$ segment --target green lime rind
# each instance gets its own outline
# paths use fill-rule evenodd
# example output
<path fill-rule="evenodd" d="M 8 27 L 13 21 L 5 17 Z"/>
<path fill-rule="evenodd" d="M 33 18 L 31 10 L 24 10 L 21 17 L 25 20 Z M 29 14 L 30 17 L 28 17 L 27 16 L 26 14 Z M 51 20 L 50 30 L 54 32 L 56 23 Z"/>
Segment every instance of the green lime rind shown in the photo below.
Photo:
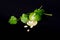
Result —
<path fill-rule="evenodd" d="M 26 23 L 27 23 L 28 19 L 28 15 L 23 13 L 21 17 L 20 16 L 21 22 Z"/>
<path fill-rule="evenodd" d="M 11 24 L 17 24 L 17 18 L 13 16 L 12 15 L 8 22 Z"/>

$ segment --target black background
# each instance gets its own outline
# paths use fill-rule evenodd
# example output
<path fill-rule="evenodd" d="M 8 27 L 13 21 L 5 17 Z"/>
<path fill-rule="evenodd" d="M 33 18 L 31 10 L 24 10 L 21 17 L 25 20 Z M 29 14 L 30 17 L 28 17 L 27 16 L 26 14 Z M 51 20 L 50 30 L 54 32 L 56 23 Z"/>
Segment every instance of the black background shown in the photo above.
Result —
<path fill-rule="evenodd" d="M 60 10 L 60 1 L 58 0 L 35 0 L 37 1 L 33 0 L 15 0 L 17 1 L 14 0 L 10 1 L 12 0 L 8 1 L 9 0 L 5 1 L 7 0 L 3 0 L 1 1 L 0 2 L 0 32 L 26 32 L 26 28 L 25 30 L 23 26 L 26 24 L 24 24 L 20 21 L 17 21 L 19 22 L 15 25 L 10 25 L 8 22 L 9 19 L 11 15 L 13 15 L 17 17 L 18 18 L 23 14 L 21 13 L 26 13 L 34 11 L 35 9 L 41 7 L 39 6 L 43 5 L 43 9 L 44 9 L 46 13 L 50 13 L 54 15 L 52 17 L 46 16 L 45 15 L 42 17 L 42 21 L 38 23 L 38 25 L 32 29 L 31 28 L 31 32 L 60 32 L 60 24 L 59 26 L 60 22 L 59 14 Z"/>

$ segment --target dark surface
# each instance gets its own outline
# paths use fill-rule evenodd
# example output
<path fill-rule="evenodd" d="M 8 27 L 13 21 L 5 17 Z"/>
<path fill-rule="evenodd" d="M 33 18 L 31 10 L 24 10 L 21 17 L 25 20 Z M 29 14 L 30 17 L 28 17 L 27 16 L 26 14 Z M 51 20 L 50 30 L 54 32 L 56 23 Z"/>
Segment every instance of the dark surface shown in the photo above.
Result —
<path fill-rule="evenodd" d="M 20 21 L 19 20 L 18 24 L 14 25 L 10 25 L 8 22 L 9 19 L 11 15 L 13 15 L 17 17 L 18 19 L 20 15 L 21 17 L 22 13 L 26 13 L 31 12 L 37 8 L 38 8 L 42 5 L 43 5 L 43 9 L 47 12 L 45 13 L 50 13 L 54 15 L 51 17 L 47 16 L 43 16 L 42 21 L 38 23 L 38 25 L 32 29 L 31 28 L 31 32 L 60 32 L 60 24 L 59 26 L 60 22 L 59 20 L 60 20 L 58 13 L 59 15 L 60 9 L 60 1 L 58 0 L 38 0 L 34 1 L 36 0 L 31 1 L 31 0 L 30 1 L 28 0 L 23 1 L 25 0 L 20 1 L 22 0 L 13 1 L 9 1 L 3 0 L 5 1 L 0 1 L 0 31 L 3 32 L 25 32 L 27 31 L 23 28 L 24 24 Z"/>

